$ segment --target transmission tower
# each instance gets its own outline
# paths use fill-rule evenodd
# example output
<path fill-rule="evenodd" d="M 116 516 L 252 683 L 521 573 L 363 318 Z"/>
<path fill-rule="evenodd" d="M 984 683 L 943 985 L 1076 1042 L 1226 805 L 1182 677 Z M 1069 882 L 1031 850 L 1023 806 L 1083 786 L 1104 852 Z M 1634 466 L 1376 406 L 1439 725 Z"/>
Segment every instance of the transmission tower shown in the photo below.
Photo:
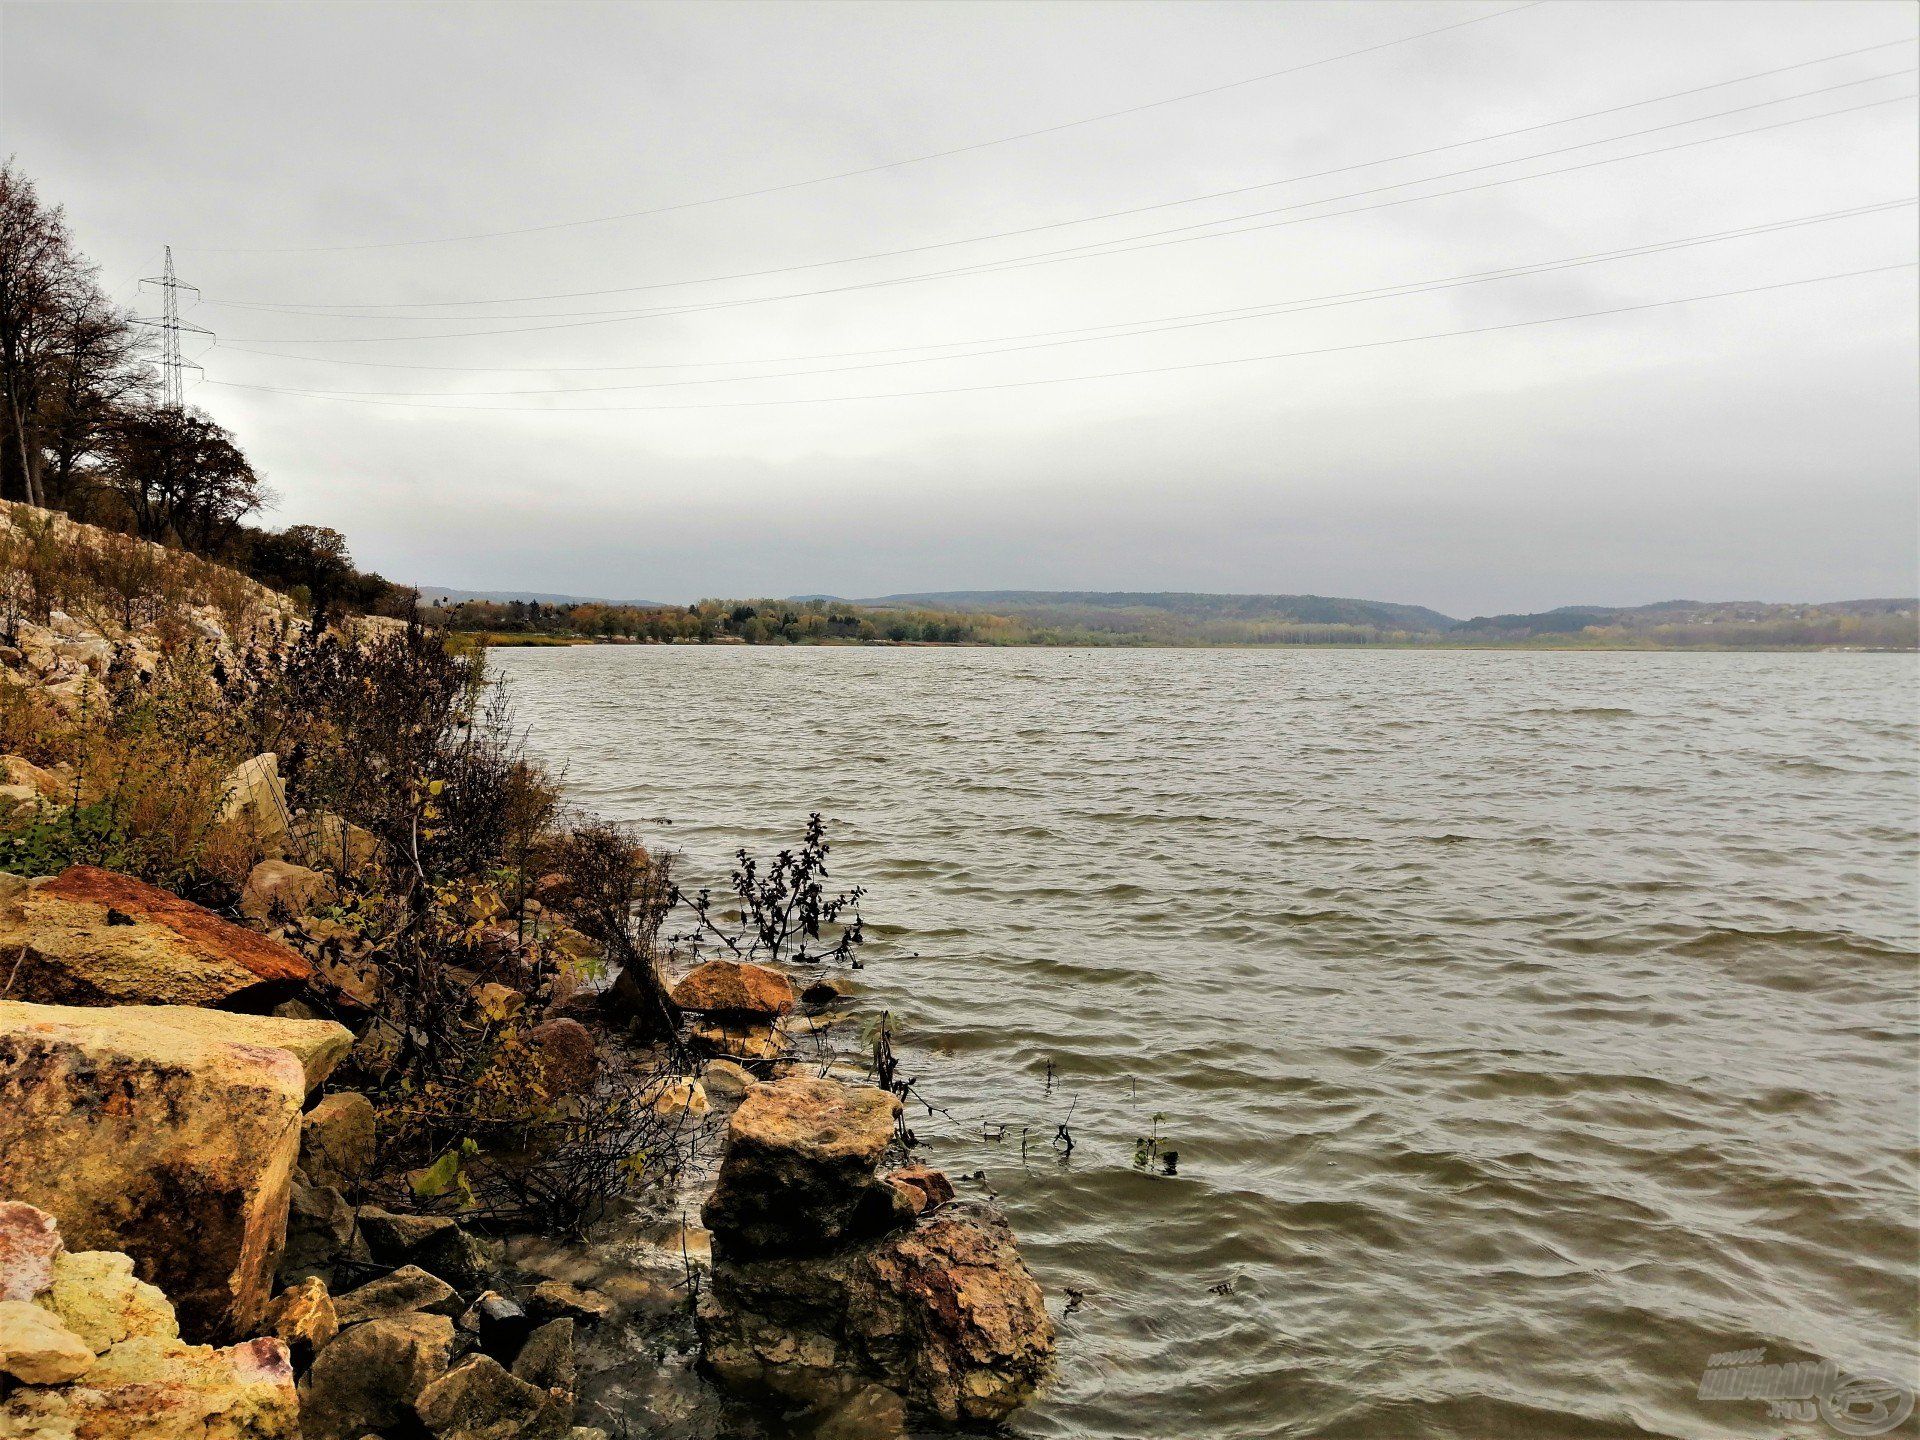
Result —
<path fill-rule="evenodd" d="M 163 405 L 176 411 L 184 406 L 184 389 L 183 368 L 202 369 L 197 363 L 184 357 L 182 346 L 182 333 L 193 333 L 211 336 L 215 332 L 180 318 L 178 292 L 184 289 L 199 295 L 198 287 L 179 281 L 175 274 L 170 245 L 164 250 L 164 267 L 162 276 L 144 278 L 140 284 L 160 286 L 162 294 L 162 314 L 158 317 L 135 317 L 133 323 L 160 331 L 162 344 L 160 361 Z"/>

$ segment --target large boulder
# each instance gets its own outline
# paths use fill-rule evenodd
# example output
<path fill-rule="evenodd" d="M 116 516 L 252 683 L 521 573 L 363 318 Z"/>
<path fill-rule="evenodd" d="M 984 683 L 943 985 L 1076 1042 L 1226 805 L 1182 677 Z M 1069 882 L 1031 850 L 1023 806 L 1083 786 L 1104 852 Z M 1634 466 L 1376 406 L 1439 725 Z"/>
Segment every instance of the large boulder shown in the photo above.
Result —
<path fill-rule="evenodd" d="M 10 998 L 52 1004 L 102 1005 L 157 1004 L 263 1009 L 297 989 L 311 974 L 311 966 L 292 948 L 134 878 L 82 864 L 28 887 L 0 910 L 0 953 L 10 957 Z"/>
<path fill-rule="evenodd" d="M 377 1317 L 347 1326 L 319 1352 L 299 1388 L 301 1434 L 304 1440 L 352 1440 L 406 1421 L 422 1391 L 445 1374 L 453 1346 L 453 1321 L 444 1315 L 407 1313 Z"/>
<path fill-rule="evenodd" d="M 785 975 L 763 966 L 727 960 L 713 960 L 700 964 L 686 974 L 671 990 L 673 1001 L 681 1010 L 732 1016 L 776 1017 L 793 1009 L 795 1002 L 793 987 Z"/>
<path fill-rule="evenodd" d="M 879 1228 L 893 1214 L 892 1190 L 876 1178 L 876 1168 L 891 1141 L 901 1102 L 886 1091 L 798 1075 L 750 1088 L 730 1120 L 725 1157 L 713 1192 L 703 1207 L 703 1222 L 728 1253 L 818 1252 Z"/>
<path fill-rule="evenodd" d="M 1033 1395 L 1049 1364 L 1055 1335 L 1040 1290 L 1018 1255 L 1011 1231 L 989 1211 L 963 1215 L 950 1205 L 939 1216 L 882 1238 L 826 1255 L 718 1260 L 699 1312 L 705 1364 L 728 1387 L 816 1407 L 845 1401 L 871 1380 L 896 1393 L 921 1417 L 947 1424 L 990 1424 L 1000 1421 Z"/>
<path fill-rule="evenodd" d="M 312 1018 L 270 1015 L 243 1015 L 189 1006 L 114 1007 L 121 1016 L 137 1018 L 142 1026 L 155 1032 L 169 1032 L 194 1041 L 265 1046 L 286 1051 L 301 1068 L 303 1084 L 309 1094 L 320 1086 L 352 1049 L 353 1033 L 338 1023 Z"/>
<path fill-rule="evenodd" d="M 190 1338 L 252 1334 L 266 1302 L 285 1233 L 291 1180 L 300 1137 L 300 1108 L 311 1074 L 284 1041 L 289 1033 L 317 1032 L 336 1052 L 345 1032 L 332 1024 L 199 1012 L 189 1026 L 172 1023 L 181 1012 L 140 1007 L 74 1008 L 0 1002 L 0 1193 L 53 1213 L 71 1243 L 127 1250 L 141 1276 L 171 1293 Z"/>

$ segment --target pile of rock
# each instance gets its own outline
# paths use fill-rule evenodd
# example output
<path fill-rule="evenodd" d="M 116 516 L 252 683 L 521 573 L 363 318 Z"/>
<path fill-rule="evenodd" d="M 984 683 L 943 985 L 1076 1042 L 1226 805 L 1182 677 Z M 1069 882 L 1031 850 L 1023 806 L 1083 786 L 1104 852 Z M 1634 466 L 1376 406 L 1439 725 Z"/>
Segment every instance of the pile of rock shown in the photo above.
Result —
<path fill-rule="evenodd" d="M 95 1440 L 298 1440 L 301 1435 L 293 1373 L 286 1345 L 276 1338 L 254 1339 L 222 1349 L 184 1342 L 173 1308 L 161 1290 L 134 1277 L 134 1260 L 114 1251 L 69 1251 L 51 1214 L 27 1204 L 0 1201 L 0 1372 L 17 1382 L 0 1396 L 0 1435 Z"/>
<path fill-rule="evenodd" d="M 878 1170 L 890 1144 L 899 1102 L 886 1092 L 819 1079 L 793 1077 L 749 1088 L 732 1120 L 718 1183 L 702 1214 L 716 1246 L 712 1281 L 698 1316 L 708 1369 L 732 1388 L 818 1409 L 873 1404 L 871 1387 L 878 1385 L 922 1418 L 949 1424 L 998 1421 L 1032 1396 L 1050 1361 L 1054 1333 L 1038 1287 L 1019 1256 L 1006 1223 L 982 1207 L 958 1207 L 945 1177 L 917 1165 L 883 1177 Z"/>
<path fill-rule="evenodd" d="M 489 1291 L 467 1306 L 453 1287 L 416 1266 L 406 1266 L 335 1299 L 317 1278 L 291 1288 L 275 1304 L 276 1335 L 306 1367 L 298 1386 L 303 1440 L 358 1440 L 369 1433 L 430 1434 L 440 1440 L 584 1440 L 600 1432 L 574 1428 L 573 1316 L 559 1316 L 536 1323 L 516 1303 Z"/>

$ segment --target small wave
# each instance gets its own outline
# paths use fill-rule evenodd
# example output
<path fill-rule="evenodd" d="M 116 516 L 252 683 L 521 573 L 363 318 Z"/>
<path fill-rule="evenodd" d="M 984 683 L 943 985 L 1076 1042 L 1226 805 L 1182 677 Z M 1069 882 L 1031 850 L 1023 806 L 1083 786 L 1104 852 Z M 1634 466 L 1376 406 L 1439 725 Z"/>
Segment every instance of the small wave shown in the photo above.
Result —
<path fill-rule="evenodd" d="M 1610 719 L 1633 718 L 1640 713 L 1630 708 L 1602 706 L 1539 706 L 1521 710 L 1520 714 Z"/>

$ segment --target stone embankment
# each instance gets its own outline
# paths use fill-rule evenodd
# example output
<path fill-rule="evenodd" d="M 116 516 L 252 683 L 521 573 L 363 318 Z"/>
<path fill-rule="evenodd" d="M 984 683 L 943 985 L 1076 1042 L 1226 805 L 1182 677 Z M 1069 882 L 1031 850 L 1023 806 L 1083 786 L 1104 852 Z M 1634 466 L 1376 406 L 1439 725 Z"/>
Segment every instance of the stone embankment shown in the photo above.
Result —
<path fill-rule="evenodd" d="M 600 1440 L 581 1420 L 578 1336 L 611 1329 L 624 1299 L 652 1284 L 595 1269 L 597 1290 L 508 1266 L 500 1237 L 414 1175 L 381 1175 L 382 1124 L 364 1089 L 386 1084 L 405 1046 L 435 1043 L 392 1018 L 393 961 L 345 919 L 339 901 L 383 858 L 375 837 L 338 816 L 290 810 L 273 755 L 257 756 L 229 777 L 220 822 L 255 860 L 231 910 L 220 915 L 133 878 L 81 864 L 35 880 L 0 873 L 0 1440 Z M 1041 1295 L 998 1217 L 961 1202 L 939 1172 L 902 1163 L 894 1095 L 828 1078 L 830 1040 L 852 987 L 811 973 L 802 993 L 779 969 L 727 960 L 696 965 L 673 984 L 690 1063 L 663 1063 L 630 1104 L 726 1145 L 700 1230 L 679 1233 L 675 1255 L 692 1272 L 711 1240 L 711 1279 L 695 1282 L 705 1371 L 722 1386 L 884 1436 L 916 1424 L 977 1424 L 1003 1419 L 1041 1383 L 1053 1341 Z M 632 1069 L 625 1039 L 632 988 L 583 982 L 604 961 L 597 946 L 540 903 L 478 892 L 461 902 L 474 957 L 457 1026 L 484 1031 L 530 1012 L 523 1049 L 539 1092 L 561 1108 Z M 0 681 L 72 707 L 110 674 L 152 675 L 167 636 L 58 614 L 0 646 Z M 0 756 L 0 824 L 62 814 L 85 790 L 71 772 Z M 231 658 L 241 649 L 218 621 L 225 609 L 188 600 L 193 633 Z M 245 596 L 269 623 L 292 622 L 284 600 Z M 563 896 L 569 877 L 550 875 L 532 895 Z"/>

